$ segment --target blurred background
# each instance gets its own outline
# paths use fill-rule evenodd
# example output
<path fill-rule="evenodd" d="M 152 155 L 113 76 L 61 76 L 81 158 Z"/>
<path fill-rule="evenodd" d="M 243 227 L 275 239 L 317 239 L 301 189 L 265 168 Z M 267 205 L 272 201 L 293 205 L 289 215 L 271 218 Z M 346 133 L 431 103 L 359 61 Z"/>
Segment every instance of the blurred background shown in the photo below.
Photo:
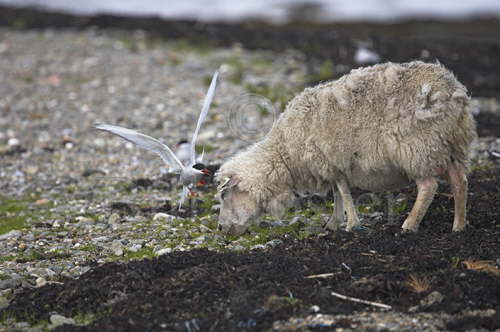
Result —
<path fill-rule="evenodd" d="M 451 70 L 468 89 L 471 95 L 480 136 L 490 137 L 481 150 L 499 153 L 500 119 L 498 101 L 500 85 L 500 0 L 457 1 L 453 0 L 356 0 L 314 1 L 294 0 L 212 1 L 98 0 L 76 1 L 54 0 L 0 0 L 0 155 L 10 157 L 0 170 L 0 184 L 5 192 L 23 192 L 36 181 L 52 187 L 64 173 L 71 179 L 89 179 L 91 188 L 96 174 L 123 178 L 159 176 L 167 171 L 157 156 L 143 153 L 115 138 L 95 133 L 91 128 L 94 123 L 103 122 L 136 129 L 155 137 L 172 146 L 191 135 L 206 90 L 215 69 L 221 68 L 221 81 L 212 109 L 200 135 L 200 152 L 204 146 L 209 161 L 217 164 L 266 135 L 278 111 L 283 111 L 288 101 L 305 88 L 344 75 L 354 68 L 383 62 L 438 61 Z M 243 108 L 254 104 L 247 94 L 260 95 L 272 109 L 266 110 Z M 231 110 L 238 110 L 235 123 L 227 123 Z"/>
<path fill-rule="evenodd" d="M 500 2 L 493 0 L 462 1 L 446 0 L 435 1 L 431 0 L 416 1 L 412 0 L 337 0 L 333 1 L 323 0 L 257 0 L 236 2 L 228 0 L 213 0 L 208 6 L 206 1 L 200 0 L 172 1 L 150 0 L 95 0 L 79 1 L 57 0 L 0 0 L 0 3 L 17 6 L 34 6 L 54 10 L 60 10 L 71 13 L 87 15 L 101 13 L 128 15 L 154 15 L 171 19 L 192 19 L 206 21 L 239 21 L 247 19 L 263 19 L 276 23 L 283 23 L 300 17 L 315 22 L 348 21 L 386 21 L 401 20 L 411 18 L 459 19 L 483 16 L 497 16 L 500 12 Z"/>

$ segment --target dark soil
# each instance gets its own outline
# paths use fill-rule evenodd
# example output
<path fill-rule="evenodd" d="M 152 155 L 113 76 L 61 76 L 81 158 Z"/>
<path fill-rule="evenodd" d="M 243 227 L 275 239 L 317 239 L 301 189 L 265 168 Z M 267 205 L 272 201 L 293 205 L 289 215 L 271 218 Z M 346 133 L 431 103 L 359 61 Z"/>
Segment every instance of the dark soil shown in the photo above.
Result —
<path fill-rule="evenodd" d="M 480 113 L 475 116 L 477 126 L 477 130 L 478 136 L 485 137 L 487 136 L 500 137 L 500 114 L 488 112 L 483 112 L 485 113 Z"/>
<path fill-rule="evenodd" d="M 410 21 L 394 23 L 373 23 L 367 22 L 320 24 L 297 22 L 279 26 L 260 22 L 224 23 L 205 23 L 194 21 L 169 21 L 154 17 L 125 17 L 110 15 L 80 16 L 58 13 L 46 12 L 35 9 L 15 8 L 0 6 L 0 25 L 25 29 L 56 28 L 82 28 L 93 27 L 131 30 L 142 29 L 157 37 L 167 39 L 185 39 L 193 42 L 197 45 L 218 46 L 231 46 L 237 43 L 249 49 L 268 49 L 281 52 L 287 49 L 296 49 L 302 51 L 310 64 L 311 77 L 315 77 L 315 71 L 319 69 L 313 63 L 320 63 L 325 60 L 331 60 L 334 65 L 342 65 L 343 71 L 337 66 L 331 78 L 337 78 L 352 68 L 360 66 L 354 62 L 354 55 L 359 41 L 370 42 L 383 61 L 403 62 L 419 59 L 432 62 L 438 60 L 455 73 L 460 81 L 465 84 L 474 96 L 500 96 L 500 21 L 496 19 L 485 19 L 466 21 Z M 311 79 L 310 84 L 318 83 Z"/>
<path fill-rule="evenodd" d="M 452 233 L 453 200 L 445 194 L 437 195 L 417 234 L 401 234 L 399 225 L 393 225 L 382 222 L 374 226 L 371 232 L 362 234 L 341 232 L 299 241 L 285 236 L 282 245 L 265 250 L 246 252 L 212 252 L 202 249 L 185 252 L 176 252 L 151 260 L 133 261 L 129 263 L 108 263 L 94 268 L 77 280 L 65 280 L 64 284 L 48 285 L 38 289 L 26 289 L 17 294 L 6 311 L 17 319 L 34 321 L 48 318 L 53 311 L 68 316 L 94 314 L 101 317 L 86 327 L 68 326 L 59 327 L 56 331 L 198 331 L 260 331 L 270 328 L 273 321 L 296 315 L 308 315 L 311 305 L 318 305 L 323 313 L 337 314 L 365 310 L 377 310 L 330 296 L 332 291 L 393 306 L 394 310 L 405 312 L 412 308 L 417 311 L 458 313 L 464 310 L 500 308 L 500 277 L 494 267 L 500 252 L 500 163 L 487 169 L 479 170 L 470 175 L 469 214 L 470 227 L 463 233 Z M 494 316 L 485 321 L 472 317 L 450 322 L 448 328 L 462 330 L 466 326 L 498 327 L 498 317 Z M 492 271 L 482 271 L 467 269 L 465 260 L 491 260 Z M 444 301 L 428 305 L 420 305 L 420 301 L 434 291 L 444 294 Z M 429 283 L 429 288 L 419 293 L 408 285 L 411 276 Z M 305 277 L 324 273 L 334 273 L 333 277 L 309 279 Z M 414 190 L 410 187 L 404 191 L 413 200 L 415 196 Z M 441 185 L 440 193 L 450 192 L 446 185 Z M 405 218 L 407 211 L 398 216 L 399 221 Z"/>

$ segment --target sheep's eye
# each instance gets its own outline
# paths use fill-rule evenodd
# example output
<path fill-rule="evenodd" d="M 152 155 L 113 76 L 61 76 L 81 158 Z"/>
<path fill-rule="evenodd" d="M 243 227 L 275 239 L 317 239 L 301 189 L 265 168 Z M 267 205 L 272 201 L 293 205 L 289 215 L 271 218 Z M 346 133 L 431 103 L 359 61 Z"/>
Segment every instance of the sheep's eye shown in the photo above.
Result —
<path fill-rule="evenodd" d="M 222 200 L 224 200 L 227 192 L 226 190 L 222 190 L 220 193 L 220 196 Z"/>

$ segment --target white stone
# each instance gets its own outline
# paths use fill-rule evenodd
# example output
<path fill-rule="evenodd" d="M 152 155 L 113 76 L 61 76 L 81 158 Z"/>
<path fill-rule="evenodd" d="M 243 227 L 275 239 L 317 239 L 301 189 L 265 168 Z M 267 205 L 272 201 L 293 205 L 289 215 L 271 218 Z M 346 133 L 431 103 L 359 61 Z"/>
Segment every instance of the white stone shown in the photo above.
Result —
<path fill-rule="evenodd" d="M 50 320 L 52 327 L 56 328 L 54 327 L 60 326 L 65 324 L 74 325 L 75 323 L 75 322 L 72 318 L 68 318 L 58 314 L 54 314 L 50 316 Z"/>
<path fill-rule="evenodd" d="M 5 240 L 7 239 L 20 237 L 22 233 L 18 230 L 11 230 L 10 232 L 0 235 L 0 240 Z"/>
<path fill-rule="evenodd" d="M 38 277 L 36 280 L 36 287 L 42 287 L 46 285 L 47 284 L 47 280 L 46 279 L 42 277 Z"/>
<path fill-rule="evenodd" d="M 123 250 L 123 246 L 121 242 L 117 240 L 115 240 L 111 243 L 110 248 L 111 252 L 112 251 L 114 255 L 118 256 L 122 256 L 124 252 Z"/>
<path fill-rule="evenodd" d="M 108 223 L 111 224 L 119 224 L 120 222 L 120 218 L 119 214 L 115 213 L 111 214 L 108 220 Z"/>
<path fill-rule="evenodd" d="M 138 244 L 134 244 L 136 245 L 132 245 L 131 247 L 128 247 L 128 250 L 135 253 L 136 252 L 138 252 L 142 247 L 142 245 Z"/>
<path fill-rule="evenodd" d="M 172 248 L 165 248 L 158 250 L 156 253 L 156 255 L 160 256 L 165 254 L 169 254 L 173 251 Z"/>
<path fill-rule="evenodd" d="M 93 220 L 90 218 L 82 216 L 79 216 L 75 218 L 77 222 L 88 223 L 93 223 Z"/>
<path fill-rule="evenodd" d="M 14 137 L 13 137 L 9 139 L 7 144 L 10 146 L 18 146 L 20 143 L 19 139 L 18 139 Z"/>
<path fill-rule="evenodd" d="M 175 219 L 175 217 L 171 215 L 164 213 L 156 213 L 153 218 L 153 221 L 169 222 Z"/>

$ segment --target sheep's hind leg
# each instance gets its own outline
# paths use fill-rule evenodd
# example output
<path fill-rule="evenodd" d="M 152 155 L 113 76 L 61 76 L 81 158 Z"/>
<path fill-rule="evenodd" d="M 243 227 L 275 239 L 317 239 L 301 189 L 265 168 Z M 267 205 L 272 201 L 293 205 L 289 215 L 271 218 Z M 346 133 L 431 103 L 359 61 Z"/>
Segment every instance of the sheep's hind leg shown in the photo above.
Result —
<path fill-rule="evenodd" d="M 436 192 L 438 186 L 437 181 L 435 177 L 428 177 L 426 178 L 417 179 L 416 182 L 418 190 L 417 198 L 411 211 L 409 215 L 403 224 L 401 228 L 405 231 L 417 231 L 420 223 L 428 209 L 428 208 L 432 201 Z"/>
<path fill-rule="evenodd" d="M 333 192 L 334 198 L 334 210 L 325 227 L 326 228 L 332 231 L 336 231 L 339 229 L 340 225 L 344 220 L 345 219 L 344 214 L 344 206 L 342 197 L 339 192 L 339 191 L 335 185 L 331 187 Z"/>
<path fill-rule="evenodd" d="M 466 207 L 467 199 L 468 183 L 466 175 L 464 166 L 455 162 L 447 169 L 449 180 L 453 194 L 454 198 L 454 214 L 453 231 L 462 231 L 467 224 L 466 217 Z"/>
<path fill-rule="evenodd" d="M 351 194 L 349 186 L 345 179 L 342 179 L 337 182 L 337 187 L 344 204 L 347 215 L 347 225 L 346 230 L 349 231 L 357 229 L 362 229 L 354 204 Z"/>

